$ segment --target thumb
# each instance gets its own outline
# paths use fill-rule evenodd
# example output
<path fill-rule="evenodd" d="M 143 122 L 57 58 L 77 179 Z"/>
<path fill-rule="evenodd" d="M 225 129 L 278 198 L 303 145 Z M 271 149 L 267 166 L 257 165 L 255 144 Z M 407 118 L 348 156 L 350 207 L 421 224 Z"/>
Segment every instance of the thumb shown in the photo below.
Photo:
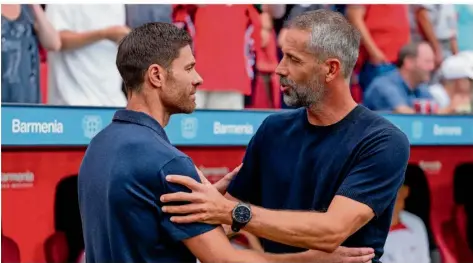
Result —
<path fill-rule="evenodd" d="M 229 180 L 233 179 L 233 178 L 240 170 L 243 164 L 242 162 L 240 165 L 235 168 L 230 172 L 226 175 L 225 174 L 224 179 Z"/>

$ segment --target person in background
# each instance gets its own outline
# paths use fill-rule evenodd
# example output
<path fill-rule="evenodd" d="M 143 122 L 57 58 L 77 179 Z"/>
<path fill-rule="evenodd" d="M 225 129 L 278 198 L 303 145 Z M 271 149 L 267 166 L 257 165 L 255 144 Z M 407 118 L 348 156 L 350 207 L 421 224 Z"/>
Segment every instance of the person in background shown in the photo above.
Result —
<path fill-rule="evenodd" d="M 374 111 L 387 111 L 404 114 L 412 114 L 416 113 L 415 104 L 417 100 L 433 100 L 430 94 L 426 83 L 430 80 L 430 75 L 434 68 L 434 53 L 428 42 L 422 42 L 418 43 L 411 43 L 404 46 L 399 53 L 398 64 L 398 68 L 382 76 L 376 77 L 364 93 L 364 105 Z"/>
<path fill-rule="evenodd" d="M 430 257 L 428 236 L 425 224 L 422 219 L 415 215 L 404 210 L 405 205 L 405 201 L 409 194 L 410 188 L 405 184 L 403 184 L 398 192 L 393 213 L 390 232 L 388 234 L 384 248 L 386 252 L 380 260 L 384 263 L 430 263 L 431 261 Z"/>
<path fill-rule="evenodd" d="M 157 22 L 172 23 L 172 13 L 173 9 L 172 5 L 168 4 L 125 4 L 126 12 L 126 25 L 132 29 L 143 25 L 147 23 Z"/>
<path fill-rule="evenodd" d="M 435 63 L 437 69 L 441 64 L 444 59 L 454 54 L 458 53 L 457 32 L 457 18 L 455 8 L 453 4 L 432 4 L 430 5 L 410 5 L 411 32 L 412 40 L 415 41 L 427 41 L 432 47 L 435 54 Z"/>
<path fill-rule="evenodd" d="M 1 29 L 2 44 L 1 45 L 1 63 L 2 75 L 1 88 L 2 102 L 19 103 L 40 103 L 41 99 L 40 88 L 40 64 L 39 45 L 48 50 L 53 51 L 58 51 L 61 47 L 61 41 L 58 33 L 47 19 L 41 6 L 36 4 L 32 5 L 22 5 L 18 4 L 6 5 L 2 4 L 1 9 L 2 16 Z"/>
<path fill-rule="evenodd" d="M 80 105 L 121 107 L 126 105 L 126 99 L 121 90 L 122 80 L 115 66 L 115 59 L 119 41 L 131 31 L 126 25 L 125 6 L 120 4 L 80 4 L 76 5 L 68 4 L 52 4 L 46 6 L 46 13 L 52 24 L 60 34 L 62 45 L 60 52 L 52 52 L 48 53 L 49 73 L 49 103 L 60 105 Z"/>
<path fill-rule="evenodd" d="M 460 53 L 459 54 L 451 56 L 444 60 L 440 69 L 440 83 L 430 86 L 430 92 L 440 107 L 441 108 L 450 113 L 467 113 L 471 112 L 470 105 L 470 91 L 473 80 L 473 61 L 472 59 Z"/>
<path fill-rule="evenodd" d="M 401 48 L 409 42 L 410 38 L 408 12 L 408 6 L 400 4 L 392 5 L 375 4 L 371 5 L 347 5 L 345 12 L 348 19 L 360 32 L 362 37 L 362 42 L 355 72 L 359 72 L 358 78 L 358 82 L 362 90 L 365 91 L 372 81 L 377 77 L 395 69 L 398 54 Z"/>
<path fill-rule="evenodd" d="M 178 5 L 174 7 L 174 23 L 180 27 L 184 26 L 193 38 L 196 60 L 200 61 L 196 66 L 197 70 L 202 76 L 206 80 L 197 92 L 196 97 L 197 108 L 212 109 L 228 109 L 239 110 L 244 109 L 245 95 L 250 95 L 254 78 L 254 68 L 256 61 L 254 48 L 261 44 L 261 17 L 254 5 L 235 5 L 213 4 L 211 5 Z"/>
<path fill-rule="evenodd" d="M 472 35 L 473 29 L 473 5 L 457 4 L 455 6 L 458 18 L 457 22 L 458 24 L 458 36 L 457 34 L 458 50 L 461 51 L 473 51 L 473 33 Z"/>

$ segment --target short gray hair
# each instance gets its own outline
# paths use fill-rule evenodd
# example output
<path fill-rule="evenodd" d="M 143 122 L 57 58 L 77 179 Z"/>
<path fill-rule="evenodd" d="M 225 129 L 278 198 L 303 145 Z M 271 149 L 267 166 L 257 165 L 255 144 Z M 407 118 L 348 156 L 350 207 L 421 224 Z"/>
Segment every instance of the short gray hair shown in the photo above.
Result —
<path fill-rule="evenodd" d="M 308 50 L 312 53 L 320 60 L 324 60 L 328 58 L 338 58 L 341 62 L 341 68 L 344 78 L 347 79 L 351 76 L 352 72 L 358 58 L 360 42 L 360 34 L 358 30 L 350 24 L 347 20 L 341 13 L 323 9 L 305 12 L 286 22 L 286 28 L 294 28 L 302 30 L 306 30 L 311 32 L 310 43 L 308 43 Z"/>

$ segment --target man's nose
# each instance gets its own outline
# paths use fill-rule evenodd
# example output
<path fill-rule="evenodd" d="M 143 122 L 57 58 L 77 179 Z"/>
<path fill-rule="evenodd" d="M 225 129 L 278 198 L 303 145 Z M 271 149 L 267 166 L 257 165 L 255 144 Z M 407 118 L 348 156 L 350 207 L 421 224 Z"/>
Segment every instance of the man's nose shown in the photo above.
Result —
<path fill-rule="evenodd" d="M 283 65 L 282 60 L 278 65 L 275 70 L 275 73 L 280 76 L 287 76 L 288 74 L 287 68 Z"/>

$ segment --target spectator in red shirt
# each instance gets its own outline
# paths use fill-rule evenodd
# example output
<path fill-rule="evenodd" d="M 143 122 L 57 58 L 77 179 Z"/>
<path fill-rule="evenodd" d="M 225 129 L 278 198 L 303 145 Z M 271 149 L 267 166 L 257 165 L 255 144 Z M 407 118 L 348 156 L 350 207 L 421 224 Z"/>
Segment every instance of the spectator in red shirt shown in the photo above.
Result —
<path fill-rule="evenodd" d="M 408 5 L 389 5 L 377 4 L 375 5 L 348 5 L 346 9 L 346 14 L 350 22 L 360 31 L 362 38 L 362 44 L 360 48 L 360 53 L 357 65 L 357 71 L 360 70 L 359 79 L 359 83 L 362 89 L 366 89 L 373 79 L 378 76 L 395 69 L 394 65 L 397 59 L 397 56 L 401 48 L 409 42 L 410 38 L 410 31 Z"/>
<path fill-rule="evenodd" d="M 177 25 L 186 26 L 189 32 L 194 38 L 195 57 L 197 61 L 196 69 L 205 81 L 196 94 L 196 103 L 198 108 L 225 109 L 244 109 L 244 95 L 251 95 L 251 82 L 254 77 L 255 55 L 255 46 L 260 45 L 261 33 L 261 20 L 258 12 L 253 5 L 219 5 L 179 5 L 174 8 L 174 21 Z"/>

